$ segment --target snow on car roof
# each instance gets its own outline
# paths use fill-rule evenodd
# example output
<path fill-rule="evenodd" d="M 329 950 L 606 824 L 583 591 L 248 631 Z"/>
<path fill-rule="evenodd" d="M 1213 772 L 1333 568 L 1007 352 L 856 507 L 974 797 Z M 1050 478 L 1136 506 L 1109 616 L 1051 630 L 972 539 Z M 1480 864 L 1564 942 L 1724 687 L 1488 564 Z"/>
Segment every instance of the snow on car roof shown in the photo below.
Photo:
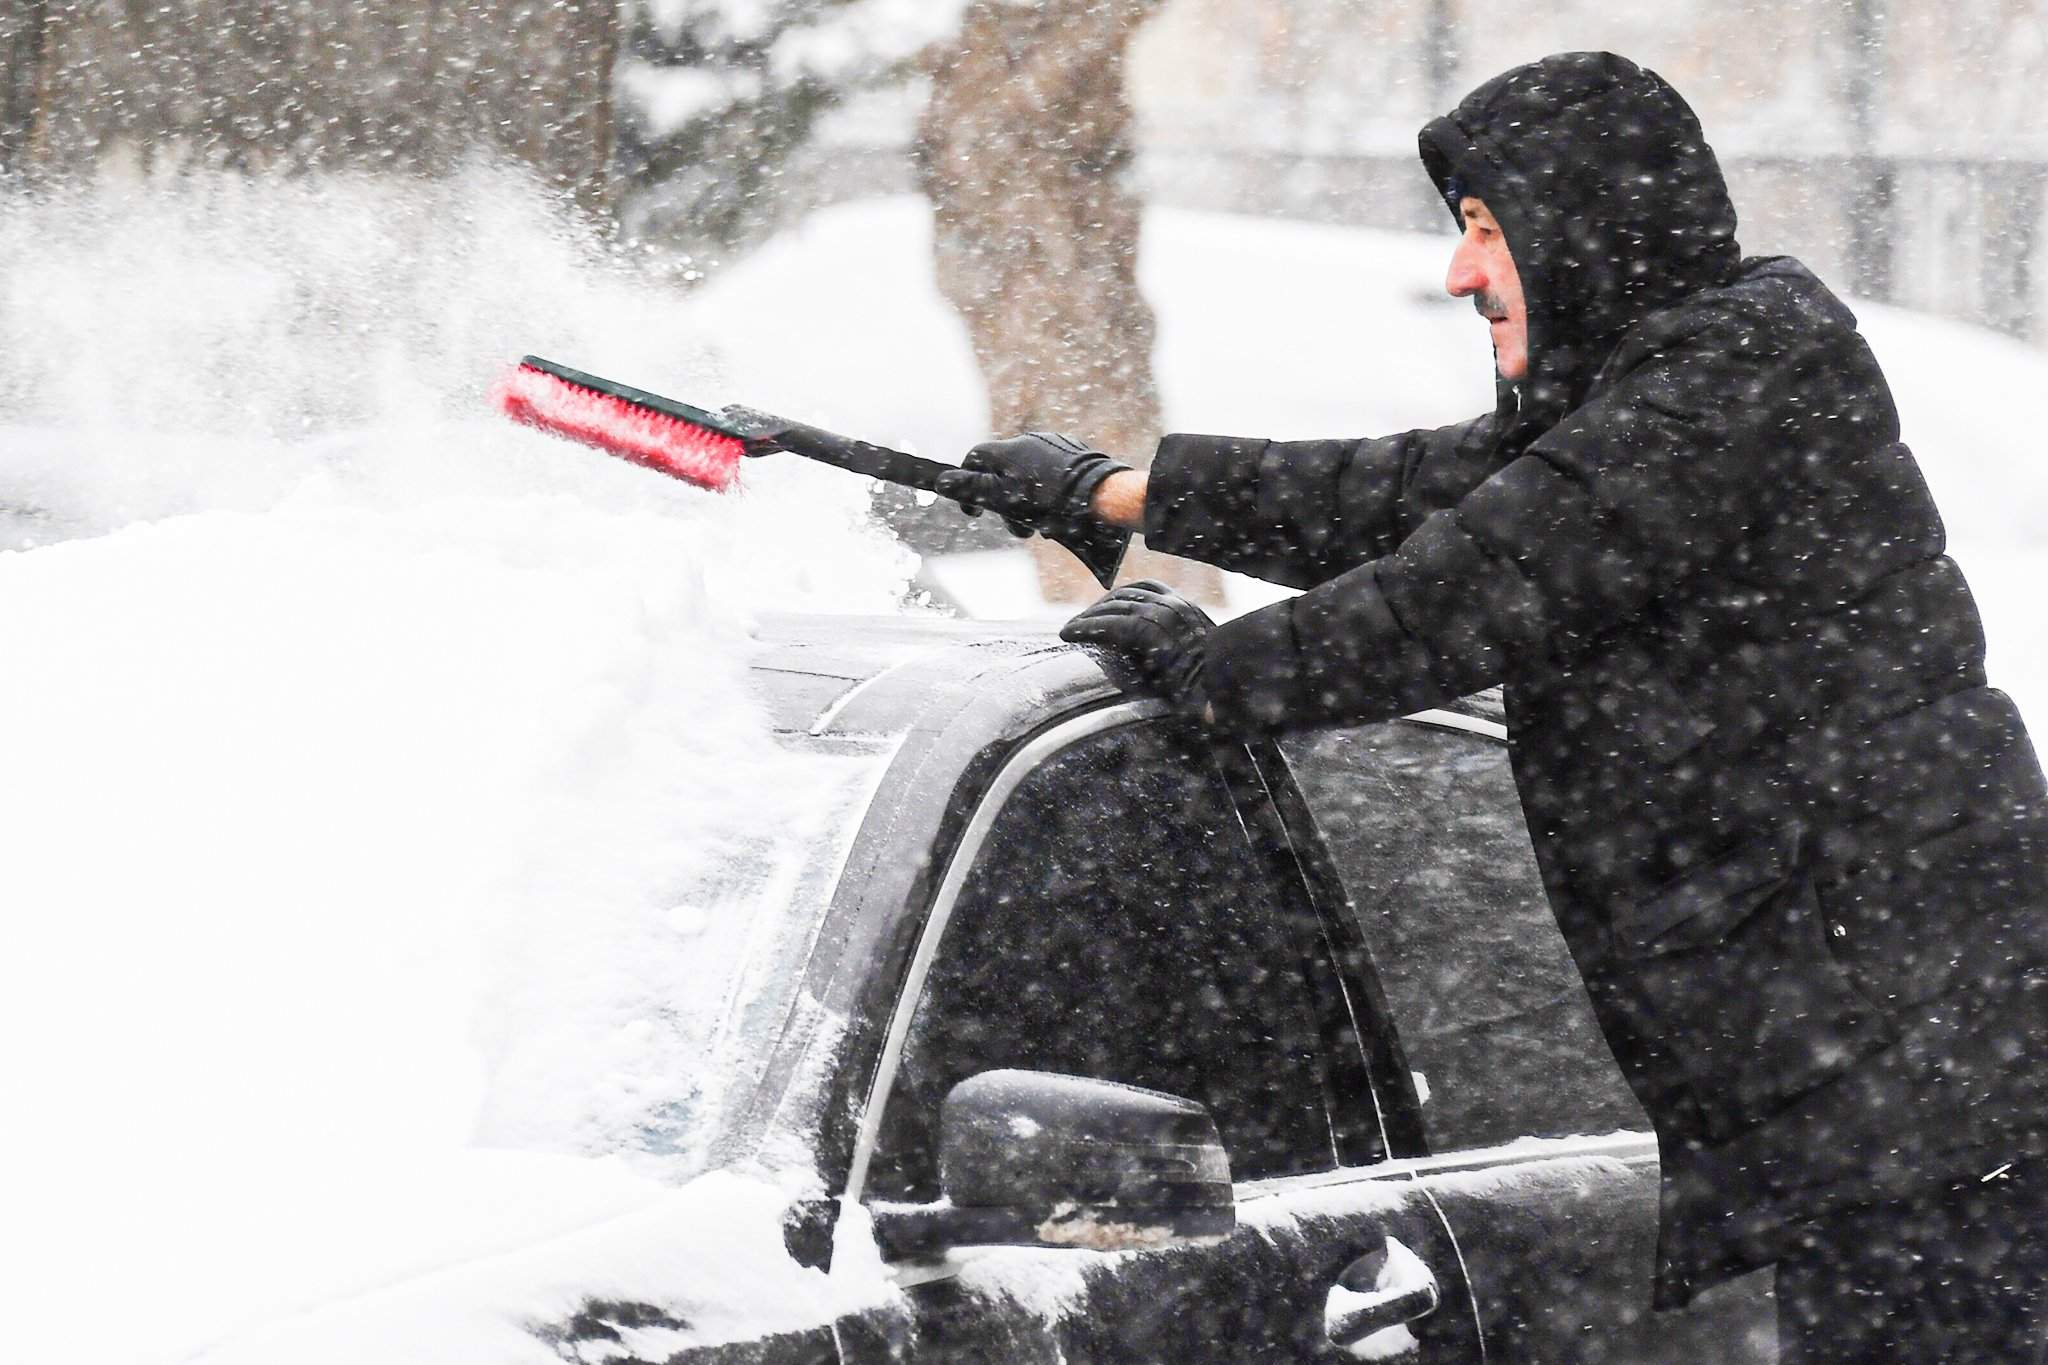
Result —
<path fill-rule="evenodd" d="M 1054 626 L 1045 623 L 968 621 L 934 615 L 871 617 L 770 614 L 757 620 L 747 664 L 756 691 L 778 730 L 816 735 L 847 732 L 848 723 L 858 720 L 860 734 L 899 734 L 915 722 L 924 698 L 914 673 L 926 681 L 975 678 L 984 686 L 997 688 L 1027 662 L 1053 652 L 1080 653 L 1058 640 Z M 1029 707 L 1036 695 L 1027 689 L 1018 692 L 1018 706 Z M 893 685 L 895 705 L 886 704 Z"/>

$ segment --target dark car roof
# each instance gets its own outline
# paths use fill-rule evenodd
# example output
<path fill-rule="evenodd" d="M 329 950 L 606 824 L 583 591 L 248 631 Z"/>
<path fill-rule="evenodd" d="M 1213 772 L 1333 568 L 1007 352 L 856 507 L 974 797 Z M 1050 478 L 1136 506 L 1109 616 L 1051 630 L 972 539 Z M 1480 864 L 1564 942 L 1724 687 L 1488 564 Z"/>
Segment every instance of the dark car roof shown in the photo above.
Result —
<path fill-rule="evenodd" d="M 764 615 L 756 621 L 747 660 L 754 689 L 777 731 L 818 736 L 886 737 L 906 733 L 928 714 L 939 695 L 970 686 L 983 700 L 1011 699 L 1019 711 L 1044 708 L 1048 668 L 1066 684 L 1060 692 L 1111 692 L 1096 665 L 1082 652 L 1057 639 L 1057 623 L 964 621 L 927 614 L 881 617 Z"/>
<path fill-rule="evenodd" d="M 1019 710 L 1043 710 L 1050 699 L 1046 689 L 1049 674 L 1060 678 L 1060 701 L 1071 704 L 1114 692 L 1089 655 L 1057 638 L 1058 621 L 968 621 L 934 615 L 848 616 L 765 614 L 756 620 L 748 661 L 755 690 L 777 731 L 825 737 L 884 737 L 906 733 L 929 708 L 935 692 L 970 685 L 988 701 L 1008 696 Z M 1504 722 L 1501 693 L 1495 688 L 1447 704 L 1445 710 L 1501 726 Z"/>

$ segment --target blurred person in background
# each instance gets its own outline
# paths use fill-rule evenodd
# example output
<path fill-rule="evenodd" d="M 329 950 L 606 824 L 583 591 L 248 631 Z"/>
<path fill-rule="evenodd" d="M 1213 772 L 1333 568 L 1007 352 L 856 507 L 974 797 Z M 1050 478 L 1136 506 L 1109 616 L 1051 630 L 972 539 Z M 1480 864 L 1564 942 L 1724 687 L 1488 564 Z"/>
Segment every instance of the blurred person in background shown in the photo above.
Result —
<path fill-rule="evenodd" d="M 1153 547 L 1307 590 L 1219 626 L 1160 584 L 1129 584 L 1078 615 L 1062 633 L 1097 650 L 1113 677 L 1232 732 L 1388 719 L 1503 684 L 1516 780 L 1547 890 L 1610 1044 L 1657 1130 L 1663 1171 L 1655 1304 L 1675 1308 L 1715 1282 L 1776 1263 L 1782 1358 L 1788 1362 L 2035 1360 L 2048 1270 L 2048 1104 L 2040 1055 L 2048 1034 L 2047 784 L 2016 708 L 1986 682 L 1982 628 L 1880 371 L 1849 310 L 1797 260 L 1741 257 L 1725 180 L 1691 109 L 1664 80 L 1610 53 L 1567 53 L 1488 81 L 1420 134 L 1422 161 L 1462 232 L 1446 282 L 1487 320 L 1498 370 L 1494 410 L 1459 425 L 1378 438 L 1290 442 L 1169 434 L 1145 473 L 1068 438 L 1033 433 L 976 447 L 942 491 L 1027 529 L 1088 515 L 1143 531 Z"/>

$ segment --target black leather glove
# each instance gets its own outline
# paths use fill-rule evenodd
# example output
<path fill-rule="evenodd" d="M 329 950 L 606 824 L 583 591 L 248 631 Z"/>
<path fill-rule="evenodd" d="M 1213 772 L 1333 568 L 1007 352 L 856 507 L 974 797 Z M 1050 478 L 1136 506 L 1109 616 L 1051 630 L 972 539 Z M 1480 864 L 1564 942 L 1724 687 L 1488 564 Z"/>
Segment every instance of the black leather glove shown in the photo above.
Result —
<path fill-rule="evenodd" d="M 1092 494 L 1107 477 L 1131 467 L 1070 438 L 1056 433 L 1031 432 L 1006 439 L 981 443 L 969 451 L 960 469 L 940 474 L 936 490 L 974 514 L 984 507 L 1001 515 L 1014 534 L 1027 535 L 1051 525 L 1078 523 L 1091 517 Z"/>
<path fill-rule="evenodd" d="M 1184 714 L 1202 718 L 1209 704 L 1203 676 L 1207 639 L 1214 623 L 1201 608 L 1160 582 L 1146 580 L 1121 586 L 1071 619 L 1059 632 L 1064 640 L 1093 647 L 1107 674 L 1123 690 L 1163 697 Z"/>

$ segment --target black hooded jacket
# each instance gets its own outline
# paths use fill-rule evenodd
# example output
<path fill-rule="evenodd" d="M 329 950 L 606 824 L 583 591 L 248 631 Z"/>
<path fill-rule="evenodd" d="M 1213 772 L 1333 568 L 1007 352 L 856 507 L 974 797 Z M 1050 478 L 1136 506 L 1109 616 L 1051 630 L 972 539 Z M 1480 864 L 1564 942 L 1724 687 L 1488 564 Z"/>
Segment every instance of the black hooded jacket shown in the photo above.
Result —
<path fill-rule="evenodd" d="M 1501 223 L 1528 301 L 1530 374 L 1472 422 L 1378 439 L 1286 442 L 1169 435 L 1152 468 L 1144 528 L 1152 545 L 1308 590 L 1216 628 L 1207 651 L 1208 690 L 1222 725 L 1273 729 L 1386 718 L 1503 683 L 1517 780 L 1545 884 L 1609 1041 L 1658 1130 L 1665 1174 L 1658 1303 L 1778 1257 L 1797 1223 L 1836 1208 L 1933 1189 L 2037 1149 L 2048 1119 L 2037 1057 L 2048 1038 L 2048 917 L 2042 772 L 2014 706 L 1985 682 L 1981 626 L 1879 369 L 1846 306 L 1790 258 L 1741 259 L 1722 175 L 1691 111 L 1662 79 L 1608 53 L 1553 56 L 1493 79 L 1421 134 L 1422 160 L 1442 193 L 1479 195 Z"/>

